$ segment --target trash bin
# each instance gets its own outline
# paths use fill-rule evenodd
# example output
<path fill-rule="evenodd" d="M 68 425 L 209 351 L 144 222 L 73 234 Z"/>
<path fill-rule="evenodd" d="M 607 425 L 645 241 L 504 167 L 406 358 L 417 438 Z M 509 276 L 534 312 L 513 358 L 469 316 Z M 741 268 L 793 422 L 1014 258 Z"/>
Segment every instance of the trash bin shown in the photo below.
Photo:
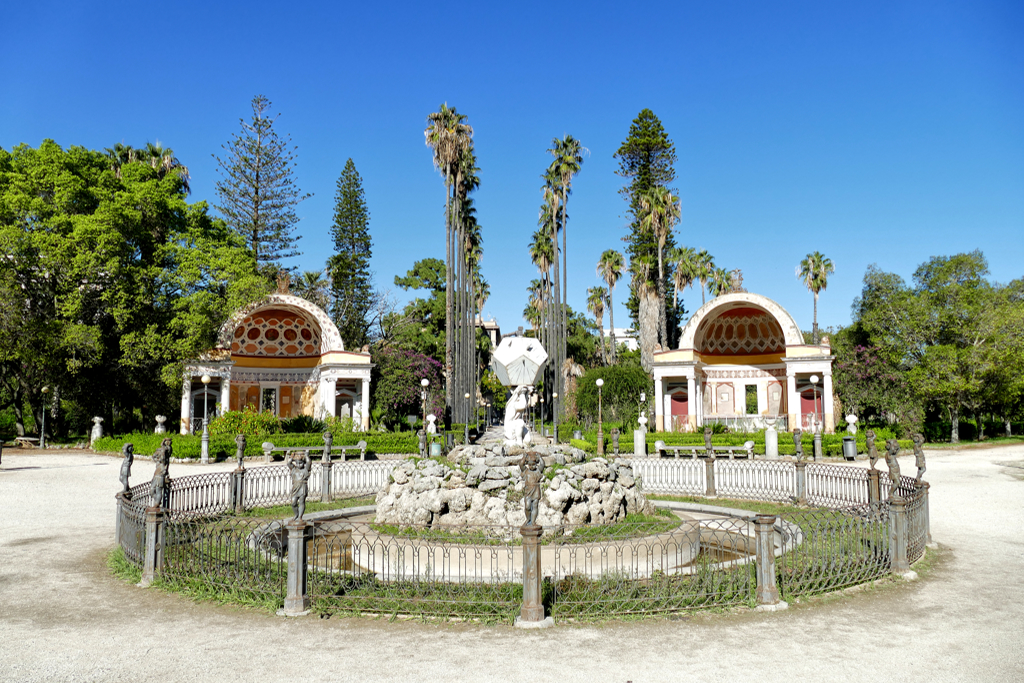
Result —
<path fill-rule="evenodd" d="M 581 440 L 583 439 L 583 434 L 581 430 L 574 430 L 572 439 Z"/>
<path fill-rule="evenodd" d="M 843 436 L 843 453 L 845 460 L 852 461 L 856 460 L 857 450 L 856 440 L 854 436 Z"/>
<path fill-rule="evenodd" d="M 429 452 L 431 457 L 436 457 L 440 456 L 442 452 L 442 448 L 440 443 L 431 443 L 429 448 Z"/>

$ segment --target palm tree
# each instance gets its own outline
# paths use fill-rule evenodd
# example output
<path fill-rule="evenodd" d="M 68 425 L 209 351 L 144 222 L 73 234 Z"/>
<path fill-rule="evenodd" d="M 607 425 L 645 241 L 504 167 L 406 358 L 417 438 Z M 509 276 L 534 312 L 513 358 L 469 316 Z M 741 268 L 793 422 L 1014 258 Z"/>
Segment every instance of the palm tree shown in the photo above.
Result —
<path fill-rule="evenodd" d="M 615 336 L 614 319 L 613 291 L 616 283 L 621 277 L 624 264 L 624 260 L 622 254 L 614 250 L 606 250 L 601 256 L 597 265 L 597 275 L 605 281 L 608 287 L 608 308 L 610 319 L 610 335 L 611 357 L 612 364 L 616 362 L 617 353 Z"/>
<path fill-rule="evenodd" d="M 705 291 L 710 291 L 708 286 L 715 271 L 715 264 L 713 258 L 707 250 L 702 249 L 696 255 L 694 267 L 696 278 L 701 282 L 702 306 L 706 303 L 705 296 Z"/>
<path fill-rule="evenodd" d="M 559 179 L 559 183 L 562 195 L 561 199 L 562 215 L 561 227 L 562 231 L 562 294 L 567 298 L 568 289 L 567 284 L 567 206 L 568 195 L 571 191 L 572 178 L 580 171 L 583 161 L 583 153 L 588 151 L 579 141 L 570 135 L 566 135 L 560 140 L 554 139 L 548 152 L 553 155 L 554 160 L 549 168 L 549 172 L 553 172 Z"/>
<path fill-rule="evenodd" d="M 680 291 L 691 287 L 697 276 L 697 268 L 696 264 L 697 252 L 691 247 L 680 247 L 672 250 L 669 256 L 669 260 L 674 266 L 673 276 L 674 294 L 674 307 L 678 309 L 678 300 Z"/>
<path fill-rule="evenodd" d="M 588 289 L 588 298 L 587 303 L 588 311 L 592 313 L 595 317 L 599 334 L 600 353 L 603 366 L 607 364 L 607 358 L 605 352 L 605 347 L 603 331 L 603 318 L 605 307 L 605 302 L 607 295 L 607 290 L 603 287 L 592 287 Z"/>
<path fill-rule="evenodd" d="M 659 301 L 660 334 L 663 347 L 668 348 L 667 318 L 664 270 L 664 248 L 673 226 L 680 216 L 679 198 L 672 195 L 668 188 L 654 186 L 640 193 L 638 197 L 641 210 L 645 213 L 640 223 L 643 227 L 651 230 L 658 243 L 658 271 L 657 290 Z"/>
<path fill-rule="evenodd" d="M 460 162 L 465 151 L 471 146 L 473 130 L 466 122 L 466 117 L 444 103 L 438 112 L 427 115 L 428 125 L 424 132 L 426 143 L 433 151 L 433 164 L 445 178 L 446 194 L 446 285 L 445 359 L 446 405 L 454 409 L 454 341 L 453 327 L 455 247 L 457 242 L 453 233 L 453 190 L 457 184 L 461 184 Z"/>
<path fill-rule="evenodd" d="M 308 301 L 325 310 L 329 309 L 330 305 L 329 295 L 330 281 L 324 277 L 324 271 L 305 271 L 291 287 L 296 295 Z"/>
<path fill-rule="evenodd" d="M 114 172 L 117 178 L 122 178 L 121 171 L 123 166 L 141 159 L 141 152 L 128 145 L 121 143 L 116 143 L 113 148 L 105 148 L 105 151 L 111 163 L 110 169 Z"/>
<path fill-rule="evenodd" d="M 548 225 L 552 244 L 553 258 L 551 262 L 553 267 L 552 281 L 553 285 L 553 297 L 549 324 L 551 331 L 548 338 L 552 345 L 549 349 L 552 357 L 554 367 L 559 367 L 564 357 L 564 338 L 562 332 L 562 319 L 564 311 L 562 304 L 560 285 L 560 264 L 557 232 L 560 228 L 559 213 L 559 208 L 561 197 L 559 185 L 561 181 L 559 176 L 550 167 L 548 171 L 543 177 L 546 183 L 542 189 L 544 205 L 550 208 L 550 221 Z M 564 394 L 559 373 L 555 372 L 553 391 Z"/>
<path fill-rule="evenodd" d="M 141 160 L 145 161 L 153 168 L 158 171 L 158 176 L 162 178 L 173 171 L 181 180 L 186 193 L 190 193 L 190 177 L 188 169 L 176 158 L 172 149 L 163 147 L 158 140 L 155 144 L 147 142 L 145 150 L 136 150 Z"/>
<path fill-rule="evenodd" d="M 647 257 L 636 257 L 631 260 L 630 266 L 632 281 L 632 287 L 638 298 L 638 319 L 639 325 L 638 338 L 641 354 L 641 364 L 645 372 L 650 373 L 653 369 L 653 352 L 658 339 L 659 305 L 657 290 L 651 281 L 652 266 Z"/>
<path fill-rule="evenodd" d="M 817 319 L 817 304 L 820 291 L 826 289 L 829 275 L 834 272 L 834 266 L 830 259 L 826 257 L 818 251 L 807 254 L 806 258 L 802 260 L 796 271 L 796 275 L 813 294 L 814 302 L 813 324 L 812 331 L 814 345 L 819 343 Z"/>
<path fill-rule="evenodd" d="M 732 283 L 732 272 L 723 268 L 714 268 L 710 275 L 708 287 L 709 293 L 716 297 L 726 293 L 731 289 Z"/>

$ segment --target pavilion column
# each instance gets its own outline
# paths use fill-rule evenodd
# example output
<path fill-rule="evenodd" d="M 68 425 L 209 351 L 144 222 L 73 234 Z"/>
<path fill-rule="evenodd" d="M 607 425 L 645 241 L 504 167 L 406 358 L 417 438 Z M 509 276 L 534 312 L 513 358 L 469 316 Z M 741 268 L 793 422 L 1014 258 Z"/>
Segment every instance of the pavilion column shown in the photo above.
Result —
<path fill-rule="evenodd" d="M 657 432 L 661 432 L 665 431 L 665 422 L 664 417 L 665 415 L 664 404 L 663 381 L 661 377 L 656 377 L 654 383 L 655 423 L 655 428 Z"/>
<path fill-rule="evenodd" d="M 323 416 L 327 416 L 336 417 L 337 378 L 332 378 L 324 381 L 321 385 L 321 396 L 319 397 L 320 411 Z"/>
<path fill-rule="evenodd" d="M 793 431 L 801 426 L 801 409 L 799 397 L 797 393 L 795 372 L 787 371 L 787 386 L 788 390 L 787 395 L 789 430 Z"/>
<path fill-rule="evenodd" d="M 687 420 L 686 431 L 691 432 L 696 431 L 697 421 L 697 408 L 699 404 L 696 387 L 697 383 L 694 377 L 687 377 Z"/>
<path fill-rule="evenodd" d="M 180 424 L 180 434 L 185 435 L 189 434 L 191 430 L 190 420 L 191 416 L 191 383 L 192 379 L 190 374 L 183 379 L 182 390 Z"/>
<path fill-rule="evenodd" d="M 362 379 L 361 387 L 362 391 L 360 414 L 362 431 L 369 431 L 370 409 L 369 411 L 370 395 L 370 379 L 367 377 Z"/>
<path fill-rule="evenodd" d="M 822 416 L 824 433 L 834 433 L 835 429 L 834 414 L 834 401 L 831 371 L 824 373 L 823 380 L 823 399 L 822 408 L 824 415 Z"/>
<path fill-rule="evenodd" d="M 220 394 L 221 412 L 222 414 L 230 410 L 231 410 L 230 401 L 230 376 L 221 377 L 221 389 Z"/>

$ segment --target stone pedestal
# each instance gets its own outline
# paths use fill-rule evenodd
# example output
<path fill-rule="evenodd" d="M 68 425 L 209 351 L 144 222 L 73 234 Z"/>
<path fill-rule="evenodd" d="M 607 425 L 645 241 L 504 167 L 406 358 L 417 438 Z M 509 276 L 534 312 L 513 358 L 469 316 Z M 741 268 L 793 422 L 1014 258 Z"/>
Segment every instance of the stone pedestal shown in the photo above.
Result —
<path fill-rule="evenodd" d="M 160 506 L 151 506 L 146 508 L 145 517 L 146 528 L 143 570 L 139 587 L 148 588 L 155 580 L 158 574 L 162 571 L 163 565 L 164 511 Z"/>
<path fill-rule="evenodd" d="M 777 611 L 788 608 L 787 603 L 781 601 L 776 581 L 776 574 L 774 532 L 775 516 L 758 514 L 755 518 L 756 564 L 756 597 L 759 611 Z"/>
<path fill-rule="evenodd" d="M 821 460 L 823 456 L 822 445 L 822 436 L 820 432 L 816 432 L 813 437 L 813 458 L 816 462 Z"/>
<path fill-rule="evenodd" d="M 307 546 L 313 535 L 314 527 L 303 520 L 293 520 L 286 523 L 285 528 L 287 534 L 288 552 L 287 576 L 286 581 L 286 596 L 283 610 L 277 613 L 282 616 L 301 616 L 308 613 L 310 603 L 307 587 Z"/>
<path fill-rule="evenodd" d="M 876 469 L 868 469 L 868 504 L 875 508 L 879 502 L 880 494 L 879 471 Z"/>
<path fill-rule="evenodd" d="M 647 455 L 646 450 L 646 429 L 638 429 L 633 431 L 634 445 L 634 457 L 643 457 Z"/>
<path fill-rule="evenodd" d="M 802 461 L 798 461 L 795 465 L 796 473 L 796 490 L 795 495 L 798 505 L 807 505 L 806 482 L 806 463 Z"/>
<path fill-rule="evenodd" d="M 542 600 L 541 581 L 541 561 L 539 545 L 542 529 L 539 525 L 528 525 L 520 528 L 523 541 L 523 600 L 520 615 L 516 622 L 544 622 L 544 608 Z"/>
<path fill-rule="evenodd" d="M 717 497 L 717 493 L 715 477 L 715 458 L 712 453 L 705 461 L 705 468 L 706 484 L 705 495 L 708 497 Z"/>
<path fill-rule="evenodd" d="M 765 437 L 766 459 L 776 460 L 779 459 L 778 440 L 778 431 L 772 426 L 768 426 L 765 430 Z"/>

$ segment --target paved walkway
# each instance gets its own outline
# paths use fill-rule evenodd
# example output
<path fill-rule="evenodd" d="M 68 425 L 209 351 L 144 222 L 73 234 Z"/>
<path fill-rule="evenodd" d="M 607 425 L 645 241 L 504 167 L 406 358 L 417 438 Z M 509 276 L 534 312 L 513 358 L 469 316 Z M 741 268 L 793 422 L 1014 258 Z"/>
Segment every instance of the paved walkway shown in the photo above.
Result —
<path fill-rule="evenodd" d="M 546 631 L 519 631 L 506 626 L 431 624 L 363 619 L 286 619 L 234 607 L 192 602 L 180 596 L 125 585 L 110 576 L 103 562 L 112 542 L 119 459 L 78 452 L 4 452 L 0 472 L 0 681 L 364 681 L 619 681 L 786 681 L 1024 681 L 1024 447 L 930 453 L 927 479 L 932 482 L 932 530 L 941 546 L 925 579 L 911 584 L 796 605 L 780 614 L 745 612 L 587 626 L 561 625 Z M 152 462 L 136 461 L 133 482 L 152 476 Z M 200 471 L 202 466 L 171 464 L 171 476 Z M 234 463 L 221 463 L 202 470 L 232 469 Z M 913 472 L 913 459 L 903 459 L 904 472 Z"/>

